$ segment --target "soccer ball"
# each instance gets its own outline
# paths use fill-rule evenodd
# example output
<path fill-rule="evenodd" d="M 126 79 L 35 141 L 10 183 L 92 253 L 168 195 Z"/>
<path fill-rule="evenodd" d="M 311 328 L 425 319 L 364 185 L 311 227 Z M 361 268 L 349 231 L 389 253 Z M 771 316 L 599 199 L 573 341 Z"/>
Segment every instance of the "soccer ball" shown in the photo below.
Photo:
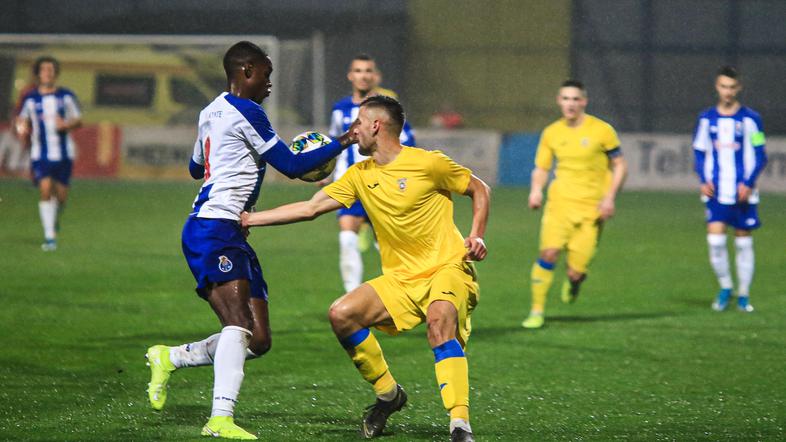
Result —
<path fill-rule="evenodd" d="M 310 131 L 299 134 L 293 140 L 289 147 L 291 151 L 297 154 L 314 150 L 323 147 L 333 141 L 327 136 L 317 132 Z M 332 173 L 336 164 L 336 158 L 334 157 L 323 165 L 306 173 L 299 177 L 302 180 L 308 182 L 314 182 L 322 180 Z"/>

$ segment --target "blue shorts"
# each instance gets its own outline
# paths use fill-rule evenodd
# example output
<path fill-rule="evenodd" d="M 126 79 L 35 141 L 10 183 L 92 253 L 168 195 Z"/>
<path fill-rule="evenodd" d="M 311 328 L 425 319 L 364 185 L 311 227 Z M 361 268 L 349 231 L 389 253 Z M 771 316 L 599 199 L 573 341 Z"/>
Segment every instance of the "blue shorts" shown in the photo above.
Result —
<path fill-rule="evenodd" d="M 67 186 L 69 184 L 72 172 L 72 168 L 73 164 L 71 160 L 52 161 L 44 160 L 37 160 L 32 162 L 32 168 L 33 183 L 37 186 L 42 179 L 49 177 Z"/>
<path fill-rule="evenodd" d="M 349 208 L 341 207 L 337 212 L 337 217 L 348 215 L 365 218 L 368 222 L 369 218 L 365 210 L 360 201 L 361 200 L 356 200 Z"/>
<path fill-rule="evenodd" d="M 237 221 L 222 219 L 210 219 L 191 216 L 185 223 L 182 234 L 182 249 L 191 271 L 197 283 L 196 291 L 199 296 L 206 298 L 208 284 L 244 279 L 250 282 L 250 297 L 267 300 L 268 289 L 256 254 L 246 240 Z"/>
<path fill-rule="evenodd" d="M 715 199 L 711 199 L 706 202 L 706 215 L 707 223 L 716 222 L 721 222 L 740 230 L 753 230 L 761 226 L 761 222 L 758 216 L 757 204 L 741 203 L 730 205 L 721 204 Z"/>

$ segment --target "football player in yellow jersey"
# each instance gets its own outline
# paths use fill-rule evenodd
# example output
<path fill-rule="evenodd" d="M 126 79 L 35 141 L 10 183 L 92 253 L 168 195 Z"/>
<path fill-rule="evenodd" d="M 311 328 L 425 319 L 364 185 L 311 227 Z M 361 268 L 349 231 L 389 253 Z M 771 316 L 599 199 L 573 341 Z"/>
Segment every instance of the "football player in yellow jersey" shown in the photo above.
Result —
<path fill-rule="evenodd" d="M 561 252 L 567 250 L 567 279 L 563 285 L 561 297 L 564 302 L 570 303 L 576 301 L 581 283 L 585 280 L 588 266 L 595 252 L 602 224 L 615 214 L 615 199 L 627 174 L 627 165 L 621 153 L 619 138 L 610 124 L 585 113 L 588 98 L 582 82 L 568 80 L 561 85 L 556 100 L 564 117 L 545 128 L 541 136 L 536 155 L 528 204 L 531 209 L 538 210 L 543 204 L 543 191 L 556 158 L 555 180 L 550 185 L 540 231 L 540 254 L 531 272 L 532 307 L 529 316 L 521 325 L 532 330 L 544 325 L 544 308 L 547 294 L 553 279 L 554 268 Z"/>
<path fill-rule="evenodd" d="M 309 200 L 243 216 L 242 222 L 245 227 L 293 223 L 312 219 L 327 212 L 350 206 L 358 199 L 362 202 L 376 230 L 384 274 L 365 283 L 336 300 L 330 308 L 329 315 L 333 330 L 364 379 L 372 384 L 377 397 L 376 403 L 367 408 L 361 428 L 363 437 L 370 438 L 381 435 L 389 415 L 403 407 L 408 396 L 391 375 L 378 342 L 368 328 L 372 327 L 394 335 L 426 322 L 428 340 L 434 354 L 436 377 L 443 403 L 450 414 L 451 441 L 474 441 L 469 422 L 469 403 L 468 366 L 464 351 L 471 330 L 470 315 L 478 301 L 479 291 L 472 261 L 482 261 L 488 253 L 483 241 L 489 209 L 490 190 L 484 182 L 440 152 L 402 146 L 398 138 L 404 121 L 404 110 L 395 99 L 379 95 L 368 98 L 361 104 L 357 120 L 352 129 L 357 136 L 360 152 L 372 157 L 350 167 L 342 177 L 318 192 Z M 451 193 L 467 195 L 473 200 L 473 220 L 470 234 L 464 239 L 454 223 Z"/>

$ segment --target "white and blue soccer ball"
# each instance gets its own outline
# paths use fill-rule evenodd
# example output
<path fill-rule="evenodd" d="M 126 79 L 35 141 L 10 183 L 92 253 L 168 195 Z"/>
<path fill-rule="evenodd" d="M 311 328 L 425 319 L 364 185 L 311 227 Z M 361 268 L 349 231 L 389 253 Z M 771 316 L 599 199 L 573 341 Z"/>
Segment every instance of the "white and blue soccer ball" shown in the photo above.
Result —
<path fill-rule="evenodd" d="M 318 149 L 332 142 L 331 138 L 326 135 L 313 131 L 309 131 L 300 134 L 295 137 L 289 147 L 293 153 L 298 154 L 302 152 L 306 152 Z M 329 176 L 333 171 L 337 161 L 335 157 L 321 166 L 306 173 L 298 178 L 307 182 L 314 182 L 319 181 Z"/>

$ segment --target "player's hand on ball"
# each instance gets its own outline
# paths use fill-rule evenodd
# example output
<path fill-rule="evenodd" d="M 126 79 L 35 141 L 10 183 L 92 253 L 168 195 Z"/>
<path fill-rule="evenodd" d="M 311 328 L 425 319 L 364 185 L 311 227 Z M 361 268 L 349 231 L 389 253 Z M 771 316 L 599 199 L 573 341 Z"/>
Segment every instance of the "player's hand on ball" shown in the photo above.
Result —
<path fill-rule="evenodd" d="M 543 195 L 542 191 L 531 191 L 528 200 L 528 204 L 529 208 L 535 210 L 539 209 L 542 205 Z"/>
<path fill-rule="evenodd" d="M 737 190 L 738 196 L 738 200 L 741 202 L 747 202 L 751 194 L 752 189 L 746 185 L 742 183 L 739 183 L 738 186 Z"/>
<path fill-rule="evenodd" d="M 339 141 L 343 147 L 358 143 L 358 137 L 356 131 L 360 123 L 358 119 L 356 119 L 345 133 L 339 137 Z"/>
<path fill-rule="evenodd" d="M 714 183 L 708 182 L 701 185 L 701 193 L 705 196 L 709 198 L 715 197 L 714 196 L 715 192 L 715 188 L 713 184 Z"/>
<path fill-rule="evenodd" d="M 610 198 L 604 198 L 599 205 L 600 219 L 604 221 L 614 216 L 615 212 L 615 204 L 614 199 Z"/>
<path fill-rule="evenodd" d="M 465 246 L 468 251 L 466 256 L 469 260 L 476 261 L 482 261 L 487 255 L 487 249 L 485 244 L 482 238 L 473 236 L 465 238 Z"/>

